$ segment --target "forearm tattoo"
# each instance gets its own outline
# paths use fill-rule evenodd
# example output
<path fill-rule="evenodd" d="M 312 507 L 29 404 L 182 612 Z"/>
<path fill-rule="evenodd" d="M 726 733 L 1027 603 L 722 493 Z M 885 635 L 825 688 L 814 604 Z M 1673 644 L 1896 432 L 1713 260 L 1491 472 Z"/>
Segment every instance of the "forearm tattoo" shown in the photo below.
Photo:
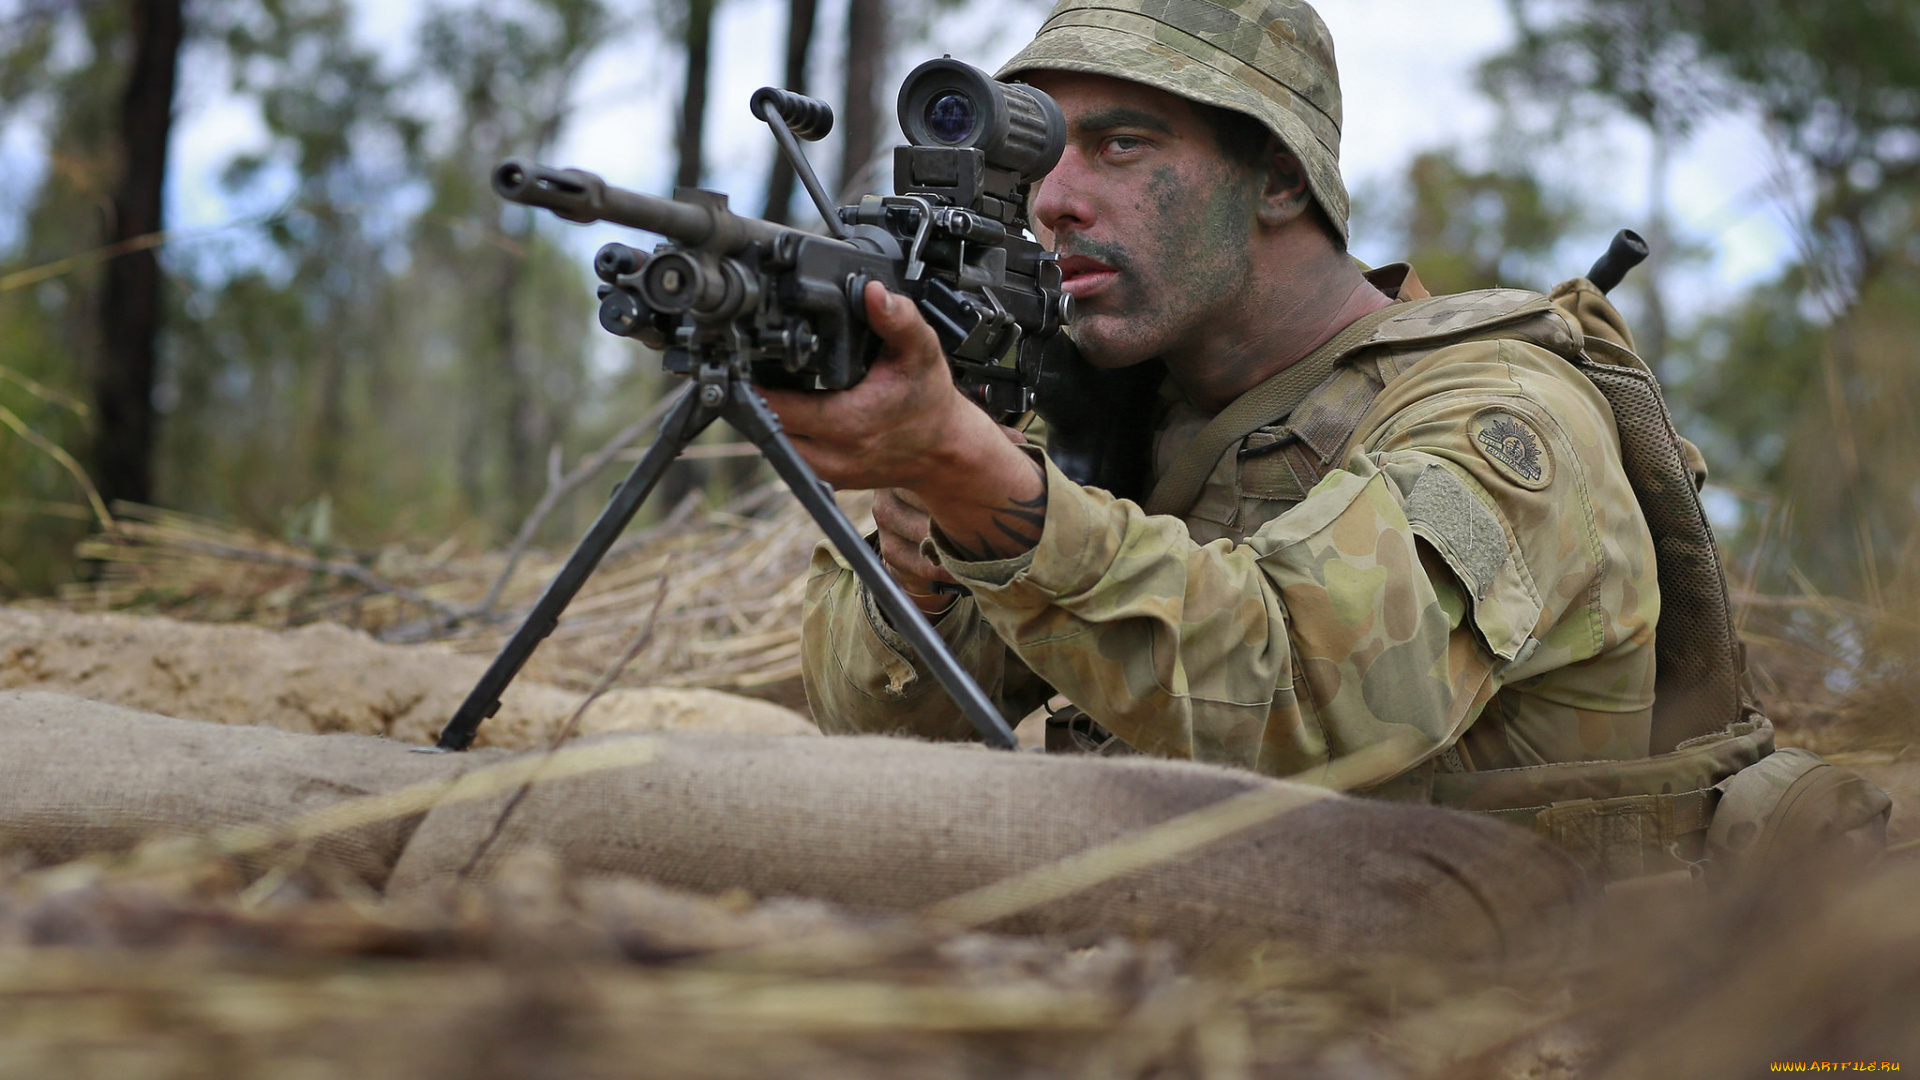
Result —
<path fill-rule="evenodd" d="M 1045 467 L 1036 461 L 1032 461 L 1041 481 L 1040 493 L 1031 500 L 1009 499 L 1006 504 L 992 511 L 990 521 L 994 533 L 975 532 L 969 540 L 963 541 L 942 530 L 943 537 L 954 554 L 964 561 L 975 562 L 1011 557 L 1037 546 L 1044 527 L 1047 499 Z"/>

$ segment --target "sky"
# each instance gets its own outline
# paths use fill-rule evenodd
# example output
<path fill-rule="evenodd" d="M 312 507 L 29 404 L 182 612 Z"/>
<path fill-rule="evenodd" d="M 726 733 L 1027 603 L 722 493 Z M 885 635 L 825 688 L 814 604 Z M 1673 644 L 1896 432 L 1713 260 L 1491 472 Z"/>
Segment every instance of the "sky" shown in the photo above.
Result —
<path fill-rule="evenodd" d="M 1475 65 L 1510 42 L 1514 33 L 1503 0 L 1455 0 L 1446 4 L 1405 0 L 1323 0 L 1317 6 L 1335 38 L 1345 103 L 1342 167 L 1351 191 L 1391 192 L 1408 159 L 1420 151 L 1451 146 L 1489 146 L 1503 118 L 1474 87 Z M 1803 196 L 1790 181 L 1780 197 L 1780 162 L 1752 118 L 1734 116 L 1707 125 L 1672 161 L 1670 196 L 1683 236 L 1701 245 L 1707 257 L 1671 278 L 1675 310 L 1706 310 L 1733 297 L 1743 286 L 1772 275 L 1791 254 L 1790 215 Z M 664 194 L 671 186 L 671 137 L 682 62 L 641 34 L 601 51 L 580 77 L 572 116 L 549 163 L 586 168 L 621 186 Z M 753 88 L 779 81 L 785 18 L 784 0 L 728 0 L 719 8 L 710 106 L 707 186 L 732 193 L 736 208 L 756 209 L 773 140 L 745 109 Z M 224 93 L 219 72 L 187 66 L 169 184 L 169 216 L 176 228 L 214 227 L 262 207 L 234 203 L 216 181 L 231 156 L 264 144 L 265 132 L 250 104 Z M 1648 203 L 1650 147 L 1644 133 L 1624 122 L 1586 134 L 1574 144 L 1543 152 L 1536 163 L 1620 219 L 1597 227 L 1601 239 L 1617 226 L 1644 227 Z M 1028 39 L 1049 6 L 1040 0 L 978 0 L 923 27 L 910 27 L 890 87 L 918 60 L 945 52 L 991 70 Z M 425 7 L 421 0 L 361 0 L 358 30 L 399 68 L 409 55 L 413 30 Z M 844 20 L 844 0 L 823 0 L 813 69 L 815 92 L 833 99 L 842 71 L 836 29 Z M 622 231 L 609 226 L 577 227 L 552 223 L 584 257 Z M 1396 259 L 1386 240 L 1361 233 L 1354 236 L 1354 253 L 1373 264 Z M 14 137 L 0 144 L 0 172 L 17 176 L 32 153 Z M 1583 270 L 1604 240 L 1582 237 L 1592 255 L 1569 251 L 1567 275 Z M 829 143 L 815 152 L 823 172 L 831 173 L 837 153 Z"/>

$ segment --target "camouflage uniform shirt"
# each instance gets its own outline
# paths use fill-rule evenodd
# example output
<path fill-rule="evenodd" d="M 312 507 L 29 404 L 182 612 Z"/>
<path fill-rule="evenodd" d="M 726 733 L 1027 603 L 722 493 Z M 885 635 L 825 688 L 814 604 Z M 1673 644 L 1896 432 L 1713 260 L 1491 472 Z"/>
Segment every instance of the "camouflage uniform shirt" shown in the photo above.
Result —
<path fill-rule="evenodd" d="M 947 569 L 972 590 L 935 623 L 956 654 L 1015 719 L 1056 689 L 1136 750 L 1294 775 L 1396 736 L 1404 748 L 1367 782 L 1416 782 L 1424 774 L 1647 755 L 1659 600 L 1650 533 L 1622 467 L 1614 418 L 1601 392 L 1558 354 L 1534 342 L 1492 334 L 1435 348 L 1363 347 L 1286 419 L 1252 433 L 1215 468 L 1186 516 L 1146 515 L 1137 504 L 1067 480 L 1048 463 L 1048 510 L 1038 546 L 1015 559 L 968 563 L 933 543 Z M 810 705 L 823 730 L 970 739 L 972 729 L 829 545 L 820 545 L 809 574 L 803 660 Z M 1301 467 L 1312 412 L 1360 391 L 1374 396 L 1322 478 Z M 1156 429 L 1156 476 L 1209 418 L 1173 401 Z M 1578 350 L 1582 331 L 1553 308 L 1557 339 Z"/>

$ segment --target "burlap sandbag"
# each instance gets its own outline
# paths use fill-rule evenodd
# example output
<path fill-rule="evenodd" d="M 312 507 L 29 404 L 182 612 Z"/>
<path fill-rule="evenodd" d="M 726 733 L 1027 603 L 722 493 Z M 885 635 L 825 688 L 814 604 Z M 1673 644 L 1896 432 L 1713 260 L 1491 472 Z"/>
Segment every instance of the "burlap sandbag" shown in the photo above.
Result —
<path fill-rule="evenodd" d="M 0 605 L 0 689 L 49 691 L 185 718 L 314 734 L 381 735 L 420 745 L 431 743 L 487 666 L 488 657 L 452 653 L 437 645 L 385 645 L 346 627 L 325 623 L 284 631 L 246 625 L 190 623 L 154 616 L 19 609 Z M 807 734 L 814 730 L 807 718 L 772 703 L 706 689 L 621 688 L 603 695 L 582 718 L 577 732 L 683 730 Z M 479 728 L 479 745 L 529 749 L 548 743 L 585 695 L 522 677 L 505 690 L 499 712 Z"/>
<path fill-rule="evenodd" d="M 630 874 L 705 892 L 738 887 L 758 895 L 808 897 L 885 910 L 917 910 L 1250 791 L 1295 788 L 1302 806 L 1205 846 L 991 922 L 992 929 L 1020 932 L 1145 933 L 1199 947 L 1276 940 L 1334 953 L 1383 951 L 1484 958 L 1525 953 L 1572 936 L 1585 886 L 1581 872 L 1556 850 L 1526 832 L 1467 814 L 1336 796 L 1239 771 L 1170 761 L 1005 753 L 887 738 L 800 739 L 689 735 L 613 736 L 579 750 L 643 739 L 655 747 L 652 761 L 538 784 L 507 820 L 474 870 L 481 875 L 520 848 L 544 845 L 572 872 Z M 497 826 L 507 795 L 436 805 L 415 833 L 389 882 L 389 896 L 427 893 L 457 877 Z"/>
<path fill-rule="evenodd" d="M 284 822 L 346 801 L 418 783 L 449 779 L 502 758 L 500 750 L 461 755 L 421 755 L 388 740 L 352 735 L 306 736 L 268 729 L 186 721 L 46 692 L 0 692 L 0 857 L 25 855 L 33 864 L 52 864 L 99 852 L 118 852 L 160 835 L 204 835 L 224 828 Z M 302 869 L 350 874 L 376 889 L 382 886 L 421 814 L 378 821 L 319 837 L 302 853 L 267 848 L 242 862 L 251 873 L 294 857 Z"/>

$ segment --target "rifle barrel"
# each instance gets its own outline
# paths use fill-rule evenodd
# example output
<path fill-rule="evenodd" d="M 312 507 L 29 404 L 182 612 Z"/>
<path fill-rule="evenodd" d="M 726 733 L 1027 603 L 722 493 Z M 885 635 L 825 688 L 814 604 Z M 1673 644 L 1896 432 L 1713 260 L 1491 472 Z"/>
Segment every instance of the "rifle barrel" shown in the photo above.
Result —
<path fill-rule="evenodd" d="M 653 196 L 609 185 L 597 174 L 575 169 L 556 169 L 515 157 L 497 165 L 492 175 L 493 187 L 501 197 L 521 204 L 550 210 L 560 217 L 580 223 L 602 221 L 663 235 L 684 244 L 696 246 L 711 244 L 724 254 L 734 254 L 756 241 L 765 242 L 790 229 L 772 223 L 736 215 L 722 206 Z"/>

